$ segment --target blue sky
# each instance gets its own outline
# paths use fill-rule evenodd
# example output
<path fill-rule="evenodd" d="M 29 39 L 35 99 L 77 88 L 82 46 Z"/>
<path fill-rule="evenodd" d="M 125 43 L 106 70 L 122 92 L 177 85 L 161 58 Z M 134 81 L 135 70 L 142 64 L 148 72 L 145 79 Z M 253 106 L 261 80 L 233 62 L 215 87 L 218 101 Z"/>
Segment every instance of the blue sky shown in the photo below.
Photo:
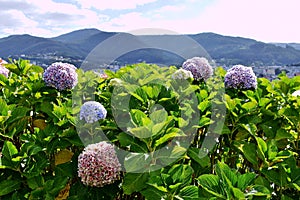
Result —
<path fill-rule="evenodd" d="M 265 42 L 300 42 L 299 14 L 300 1 L 296 0 L 288 0 L 284 1 L 278 0 L 0 0 L 1 4 L 0 13 L 0 37 L 3 37 L 14 34 L 28 34 L 46 37 L 52 37 L 75 30 L 86 28 L 96 28 L 103 31 L 111 31 L 128 32 L 137 29 L 151 28 L 160 32 L 161 28 L 178 33 L 192 34 L 204 32 L 212 32 L 224 35 L 237 36 L 251 38 Z"/>

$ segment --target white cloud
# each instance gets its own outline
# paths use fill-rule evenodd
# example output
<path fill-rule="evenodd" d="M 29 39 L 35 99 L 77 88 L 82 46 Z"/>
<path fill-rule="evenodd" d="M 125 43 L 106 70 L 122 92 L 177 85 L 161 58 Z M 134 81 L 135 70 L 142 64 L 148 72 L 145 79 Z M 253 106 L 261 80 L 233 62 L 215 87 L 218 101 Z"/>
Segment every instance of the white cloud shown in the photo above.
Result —
<path fill-rule="evenodd" d="M 0 25 L 2 28 L 9 27 L 13 27 L 24 26 L 29 27 L 36 26 L 38 23 L 35 21 L 28 18 L 23 12 L 16 10 L 9 10 L 7 11 L 2 11 L 0 14 Z"/>
<path fill-rule="evenodd" d="M 136 12 L 130 12 L 132 13 L 123 14 L 116 18 L 114 18 L 107 22 L 100 25 L 103 29 L 113 31 L 127 31 L 135 29 L 140 27 L 140 28 L 144 27 L 145 28 L 152 23 L 150 19 L 143 16 L 142 17 L 142 13 Z"/>
<path fill-rule="evenodd" d="M 38 22 L 27 17 L 23 12 L 16 10 L 8 10 L 6 11 L 2 11 L 0 14 L 0 31 L 3 35 L 22 34 L 30 34 L 34 35 L 37 33 L 44 35 L 46 35 L 50 34 L 50 31 L 46 29 L 38 28 Z"/>
<path fill-rule="evenodd" d="M 185 10 L 187 6 L 185 5 L 166 5 L 168 6 L 164 6 L 156 10 L 155 12 L 163 13 L 172 12 L 177 12 Z"/>
<path fill-rule="evenodd" d="M 209 31 L 224 34 L 254 38 L 268 42 L 295 40 L 300 41 L 300 29 L 297 29 L 298 20 L 298 9 L 300 6 L 300 2 L 296 0 L 279 1 L 269 0 L 260 1 L 260 0 L 243 1 L 237 0 L 219 0 L 212 4 L 202 13 L 196 18 L 190 21 L 194 26 L 187 27 L 186 31 L 195 32 Z"/>
<path fill-rule="evenodd" d="M 208 6 L 204 8 L 198 7 L 190 2 L 188 9 L 193 8 L 194 16 L 190 13 L 185 14 L 184 7 L 177 6 L 166 6 L 154 11 L 149 11 L 148 14 L 135 12 L 129 13 L 115 18 L 108 22 L 101 24 L 106 30 L 123 31 L 129 31 L 134 29 L 147 28 L 162 28 L 181 33 L 190 33 L 213 32 L 226 35 L 246 37 L 266 42 L 300 42 L 300 30 L 298 27 L 298 9 L 300 6 L 300 1 L 296 0 L 279 1 L 267 0 L 262 1 L 258 0 L 247 0 L 243 1 L 237 0 L 216 0 Z M 169 15 L 163 15 L 164 11 L 168 14 L 167 10 L 177 10 L 178 15 L 182 18 L 167 17 Z M 203 10 L 197 13 L 201 9 Z"/>
<path fill-rule="evenodd" d="M 78 29 L 83 28 L 96 27 L 102 22 L 107 21 L 109 17 L 88 9 L 80 9 L 74 5 L 66 3 L 58 3 L 51 0 L 22 0 L 24 1 L 16 0 L 10 1 L 4 1 L 7 10 L 3 10 L 0 14 L 0 25 L 2 34 L 8 35 L 17 33 L 19 34 L 28 33 L 33 35 L 49 37 L 55 36 L 64 33 Z"/>
<path fill-rule="evenodd" d="M 84 28 L 96 28 L 106 31 L 119 31 L 123 32 L 138 29 L 149 28 L 168 29 L 180 33 L 189 33 L 212 32 L 228 35 L 247 37 L 267 42 L 271 41 L 282 42 L 288 41 L 292 42 L 300 42 L 300 29 L 297 28 L 298 22 L 298 9 L 300 6 L 300 1 L 296 0 L 279 1 L 269 0 L 216 0 L 208 2 L 208 0 L 194 1 L 196 0 L 175 1 L 174 5 L 166 5 L 162 1 L 154 0 L 101 0 L 97 1 L 91 0 L 74 0 L 79 4 L 61 3 L 55 2 L 51 0 L 2 0 L 0 11 L 0 34 L 30 33 L 34 35 L 51 37 L 74 30 Z M 115 17 L 102 14 L 105 9 L 119 10 L 123 10 L 121 15 Z M 146 5 L 152 2 L 155 2 L 164 6 L 152 8 L 147 9 Z M 145 5 L 142 10 L 134 8 Z M 134 9 L 127 13 L 126 9 Z"/>
<path fill-rule="evenodd" d="M 75 0 L 84 8 L 95 8 L 99 10 L 106 10 L 110 9 L 114 10 L 118 10 L 133 9 L 137 7 L 143 5 L 157 1 L 157 0 L 115 0 L 96 0 L 98 1 L 92 0 Z"/>

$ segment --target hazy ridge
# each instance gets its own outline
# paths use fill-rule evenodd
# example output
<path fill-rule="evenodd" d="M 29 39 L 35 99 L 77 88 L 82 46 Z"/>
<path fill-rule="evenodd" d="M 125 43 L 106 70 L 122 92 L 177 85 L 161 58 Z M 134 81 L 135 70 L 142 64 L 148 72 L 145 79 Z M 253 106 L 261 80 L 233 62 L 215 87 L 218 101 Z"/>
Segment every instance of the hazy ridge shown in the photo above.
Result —
<path fill-rule="evenodd" d="M 52 62 L 58 57 L 67 59 L 78 66 L 96 46 L 105 40 L 117 34 L 116 32 L 105 32 L 95 29 L 83 29 L 61 35 L 57 37 L 49 38 L 37 37 L 29 35 L 13 35 L 6 37 L 0 39 L 0 57 L 6 59 L 9 57 L 14 58 L 23 57 L 29 59 L 35 59 L 38 64 L 43 63 L 47 64 Z M 278 66 L 295 65 L 300 65 L 300 44 L 296 43 L 265 43 L 246 38 L 225 36 L 213 33 L 200 33 L 192 35 L 186 35 L 193 39 L 202 46 L 215 61 L 220 65 L 228 65 L 239 64 L 261 66 L 280 65 Z M 171 52 L 163 52 L 157 49 L 142 49 L 121 56 L 118 61 L 122 63 L 133 63 L 143 61 L 154 63 L 171 64 L 180 65 L 184 59 L 182 57 L 175 55 Z M 152 38 L 163 40 L 175 36 L 165 35 L 153 35 Z M 133 37 L 144 37 L 130 35 Z M 177 48 L 181 48 L 179 44 Z"/>

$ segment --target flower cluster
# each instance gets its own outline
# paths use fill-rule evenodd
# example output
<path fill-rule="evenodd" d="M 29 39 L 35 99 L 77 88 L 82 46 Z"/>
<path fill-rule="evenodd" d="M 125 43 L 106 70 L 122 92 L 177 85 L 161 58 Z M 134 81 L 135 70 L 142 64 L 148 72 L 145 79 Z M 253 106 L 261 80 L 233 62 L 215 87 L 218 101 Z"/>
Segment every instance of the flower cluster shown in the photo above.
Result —
<path fill-rule="evenodd" d="M 107 114 L 107 112 L 103 105 L 101 103 L 94 101 L 88 101 L 83 104 L 80 110 L 80 120 L 84 120 L 83 119 L 88 123 L 93 123 L 101 119 L 105 119 Z"/>
<path fill-rule="evenodd" d="M 98 142 L 100 143 L 92 144 L 88 145 L 84 150 L 78 157 L 78 175 L 83 183 L 88 186 L 102 187 L 105 185 L 113 183 L 120 178 L 121 165 L 120 164 L 113 146 L 105 142 Z"/>
<path fill-rule="evenodd" d="M 105 79 L 109 78 L 108 77 L 108 75 L 104 73 L 102 74 L 100 74 L 100 78 Z"/>
<path fill-rule="evenodd" d="M 55 88 L 61 91 L 64 90 L 69 89 L 73 89 L 76 85 L 78 82 L 78 76 L 76 72 L 76 68 L 74 65 L 66 63 L 58 62 L 56 62 L 52 64 L 44 71 L 43 78 L 47 86 L 50 86 Z"/>
<path fill-rule="evenodd" d="M 3 76 L 8 77 L 9 73 L 9 70 L 1 64 L 5 64 L 8 63 L 0 58 L 0 74 L 5 75 Z"/>
<path fill-rule="evenodd" d="M 192 58 L 187 60 L 183 63 L 182 68 L 186 70 L 191 72 L 193 76 L 194 80 L 199 81 L 204 80 L 204 81 L 211 77 L 213 73 L 213 70 L 207 59 L 203 57 L 194 57 Z"/>
<path fill-rule="evenodd" d="M 173 72 L 172 77 L 173 79 L 186 80 L 190 78 L 191 78 L 192 80 L 193 76 L 191 72 L 181 68 L 179 69 L 174 73 Z"/>
<path fill-rule="evenodd" d="M 257 78 L 254 73 L 251 67 L 247 67 L 242 65 L 236 65 L 234 66 L 228 70 L 225 76 L 225 86 L 226 88 L 243 89 L 256 89 L 257 85 Z"/>
<path fill-rule="evenodd" d="M 293 92 L 292 95 L 293 96 L 298 97 L 296 96 L 300 96 L 300 90 L 297 90 Z"/>
<path fill-rule="evenodd" d="M 122 84 L 122 80 L 118 78 L 114 78 L 110 80 L 109 85 L 114 86 L 121 86 Z"/>

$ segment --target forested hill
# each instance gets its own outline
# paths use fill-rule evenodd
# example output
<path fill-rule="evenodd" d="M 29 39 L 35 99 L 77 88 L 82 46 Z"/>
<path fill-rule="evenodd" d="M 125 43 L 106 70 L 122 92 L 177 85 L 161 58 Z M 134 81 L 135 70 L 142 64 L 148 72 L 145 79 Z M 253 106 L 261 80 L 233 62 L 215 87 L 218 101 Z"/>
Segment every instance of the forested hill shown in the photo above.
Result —
<path fill-rule="evenodd" d="M 92 50 L 92 49 L 105 40 L 117 34 L 116 32 L 104 32 L 97 29 L 83 29 L 68 33 L 52 38 L 46 38 L 27 35 L 13 35 L 6 37 L 0 39 L 0 57 L 6 59 L 10 57 L 16 58 L 17 57 L 34 58 L 38 61 L 46 63 L 51 62 L 58 57 L 68 58 L 71 61 L 77 61 L 78 66 Z M 293 43 L 292 45 L 279 43 L 273 44 L 260 42 L 255 40 L 246 38 L 225 36 L 213 33 L 201 33 L 192 35 L 185 35 L 190 37 L 200 44 L 216 62 L 217 64 L 224 65 L 242 64 L 247 65 L 265 66 L 272 65 L 291 65 L 300 63 L 300 48 L 300 44 Z M 152 63 L 169 64 L 176 64 L 180 65 L 183 59 L 171 52 L 162 52 L 162 50 L 149 48 L 151 49 L 141 49 L 120 57 L 118 61 L 122 63 L 133 63 L 143 61 Z M 153 35 L 152 37 L 156 39 L 167 39 L 175 36 L 167 35 Z M 135 36 L 131 35 L 132 38 L 145 36 Z M 182 48 L 179 44 L 177 48 Z"/>

